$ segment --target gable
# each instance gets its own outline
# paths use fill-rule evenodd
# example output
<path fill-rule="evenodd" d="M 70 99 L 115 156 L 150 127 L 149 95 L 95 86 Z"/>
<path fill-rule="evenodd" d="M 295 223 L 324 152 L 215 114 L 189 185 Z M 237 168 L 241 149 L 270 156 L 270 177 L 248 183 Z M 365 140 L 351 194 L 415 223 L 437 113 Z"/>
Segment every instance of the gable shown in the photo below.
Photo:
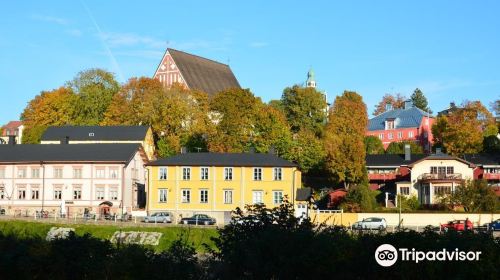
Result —
<path fill-rule="evenodd" d="M 165 86 L 170 86 L 174 84 L 174 83 L 178 83 L 183 85 L 188 88 L 189 88 L 177 65 L 172 57 L 170 53 L 167 49 L 161 61 L 156 70 L 153 78 L 158 80 Z"/>

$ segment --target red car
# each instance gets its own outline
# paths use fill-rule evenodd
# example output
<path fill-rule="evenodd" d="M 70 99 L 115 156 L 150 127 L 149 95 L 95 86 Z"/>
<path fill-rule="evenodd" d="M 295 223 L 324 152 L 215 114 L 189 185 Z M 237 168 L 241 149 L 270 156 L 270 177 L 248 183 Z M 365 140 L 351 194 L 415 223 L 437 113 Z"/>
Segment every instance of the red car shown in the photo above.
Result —
<path fill-rule="evenodd" d="M 447 231 L 451 229 L 454 230 L 459 231 L 463 231 L 465 230 L 465 226 L 467 223 L 467 230 L 473 230 L 473 225 L 471 221 L 469 220 L 452 220 L 454 221 L 450 221 L 446 224 L 441 224 L 440 226 L 441 230 L 446 232 Z"/>

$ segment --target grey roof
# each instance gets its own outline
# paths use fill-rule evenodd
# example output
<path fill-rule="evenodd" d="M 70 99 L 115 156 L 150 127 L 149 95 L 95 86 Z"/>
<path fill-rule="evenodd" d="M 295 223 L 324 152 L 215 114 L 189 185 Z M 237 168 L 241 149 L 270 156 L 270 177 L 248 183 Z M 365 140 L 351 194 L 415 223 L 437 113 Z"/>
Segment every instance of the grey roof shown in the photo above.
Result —
<path fill-rule="evenodd" d="M 90 141 L 133 141 L 141 141 L 145 139 L 149 126 L 58 126 L 60 127 L 50 126 L 44 133 L 41 138 L 42 141 L 51 141 L 64 139 L 69 136 L 69 140 Z"/>
<path fill-rule="evenodd" d="M 271 154 L 257 153 L 185 153 L 162 159 L 157 160 L 150 163 L 147 165 L 158 166 L 229 166 L 227 167 L 236 166 L 263 167 L 296 167 L 297 164 L 283 159 L 277 156 Z"/>
<path fill-rule="evenodd" d="M 51 144 L 42 145 L 38 144 L 21 144 L 19 145 L 0 145 L 0 163 L 10 163 L 47 162 L 113 162 L 128 163 L 133 157 L 141 144 Z"/>
<path fill-rule="evenodd" d="M 398 155 L 400 154 L 378 154 L 376 155 L 366 155 L 366 166 L 378 166 L 382 167 L 387 166 L 397 166 L 408 165 L 424 158 L 428 155 L 420 154 L 412 154 L 409 161 L 405 161 L 405 157 L 404 154 Z"/>
<path fill-rule="evenodd" d="M 169 48 L 167 50 L 177 66 L 189 88 L 202 91 L 210 95 L 213 95 L 221 91 L 231 88 L 241 88 L 235 76 L 228 65 L 224 64 L 208 59 Z"/>
<path fill-rule="evenodd" d="M 309 201 L 312 195 L 312 189 L 307 187 L 303 188 L 301 188 L 297 189 L 296 194 L 296 200 L 299 201 Z"/>
<path fill-rule="evenodd" d="M 368 131 L 385 130 L 385 121 L 388 119 L 395 119 L 395 129 L 402 128 L 408 128 L 419 127 L 421 123 L 424 116 L 427 116 L 427 112 L 424 111 L 416 107 L 411 107 L 407 109 L 396 109 L 385 112 L 369 120 Z"/>
<path fill-rule="evenodd" d="M 464 160 L 468 161 L 477 165 L 487 165 L 485 166 L 494 165 L 500 165 L 500 154 L 467 154 L 463 156 Z"/>

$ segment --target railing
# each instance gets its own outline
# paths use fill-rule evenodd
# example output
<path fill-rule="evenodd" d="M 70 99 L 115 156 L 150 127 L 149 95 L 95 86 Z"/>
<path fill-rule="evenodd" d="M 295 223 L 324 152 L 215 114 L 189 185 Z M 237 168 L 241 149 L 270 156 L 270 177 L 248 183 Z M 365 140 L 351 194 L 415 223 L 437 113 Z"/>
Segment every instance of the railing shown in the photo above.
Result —
<path fill-rule="evenodd" d="M 396 179 L 397 174 L 395 173 L 371 173 L 373 174 L 368 174 L 368 178 L 371 180 L 392 180 Z"/>
<path fill-rule="evenodd" d="M 483 176 L 484 179 L 491 180 L 500 180 L 500 173 L 484 173 Z"/>
<path fill-rule="evenodd" d="M 418 177 L 418 180 L 461 180 L 462 178 L 462 174 L 458 173 L 446 174 L 442 174 L 424 173 Z"/>

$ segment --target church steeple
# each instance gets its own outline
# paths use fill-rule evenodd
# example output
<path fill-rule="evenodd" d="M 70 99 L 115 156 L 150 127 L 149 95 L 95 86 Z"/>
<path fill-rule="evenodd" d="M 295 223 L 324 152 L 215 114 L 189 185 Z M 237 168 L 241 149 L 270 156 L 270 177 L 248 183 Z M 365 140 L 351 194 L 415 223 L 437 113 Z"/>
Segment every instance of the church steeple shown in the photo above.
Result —
<path fill-rule="evenodd" d="M 307 74 L 306 87 L 316 88 L 316 84 L 314 71 L 311 67 Z"/>

